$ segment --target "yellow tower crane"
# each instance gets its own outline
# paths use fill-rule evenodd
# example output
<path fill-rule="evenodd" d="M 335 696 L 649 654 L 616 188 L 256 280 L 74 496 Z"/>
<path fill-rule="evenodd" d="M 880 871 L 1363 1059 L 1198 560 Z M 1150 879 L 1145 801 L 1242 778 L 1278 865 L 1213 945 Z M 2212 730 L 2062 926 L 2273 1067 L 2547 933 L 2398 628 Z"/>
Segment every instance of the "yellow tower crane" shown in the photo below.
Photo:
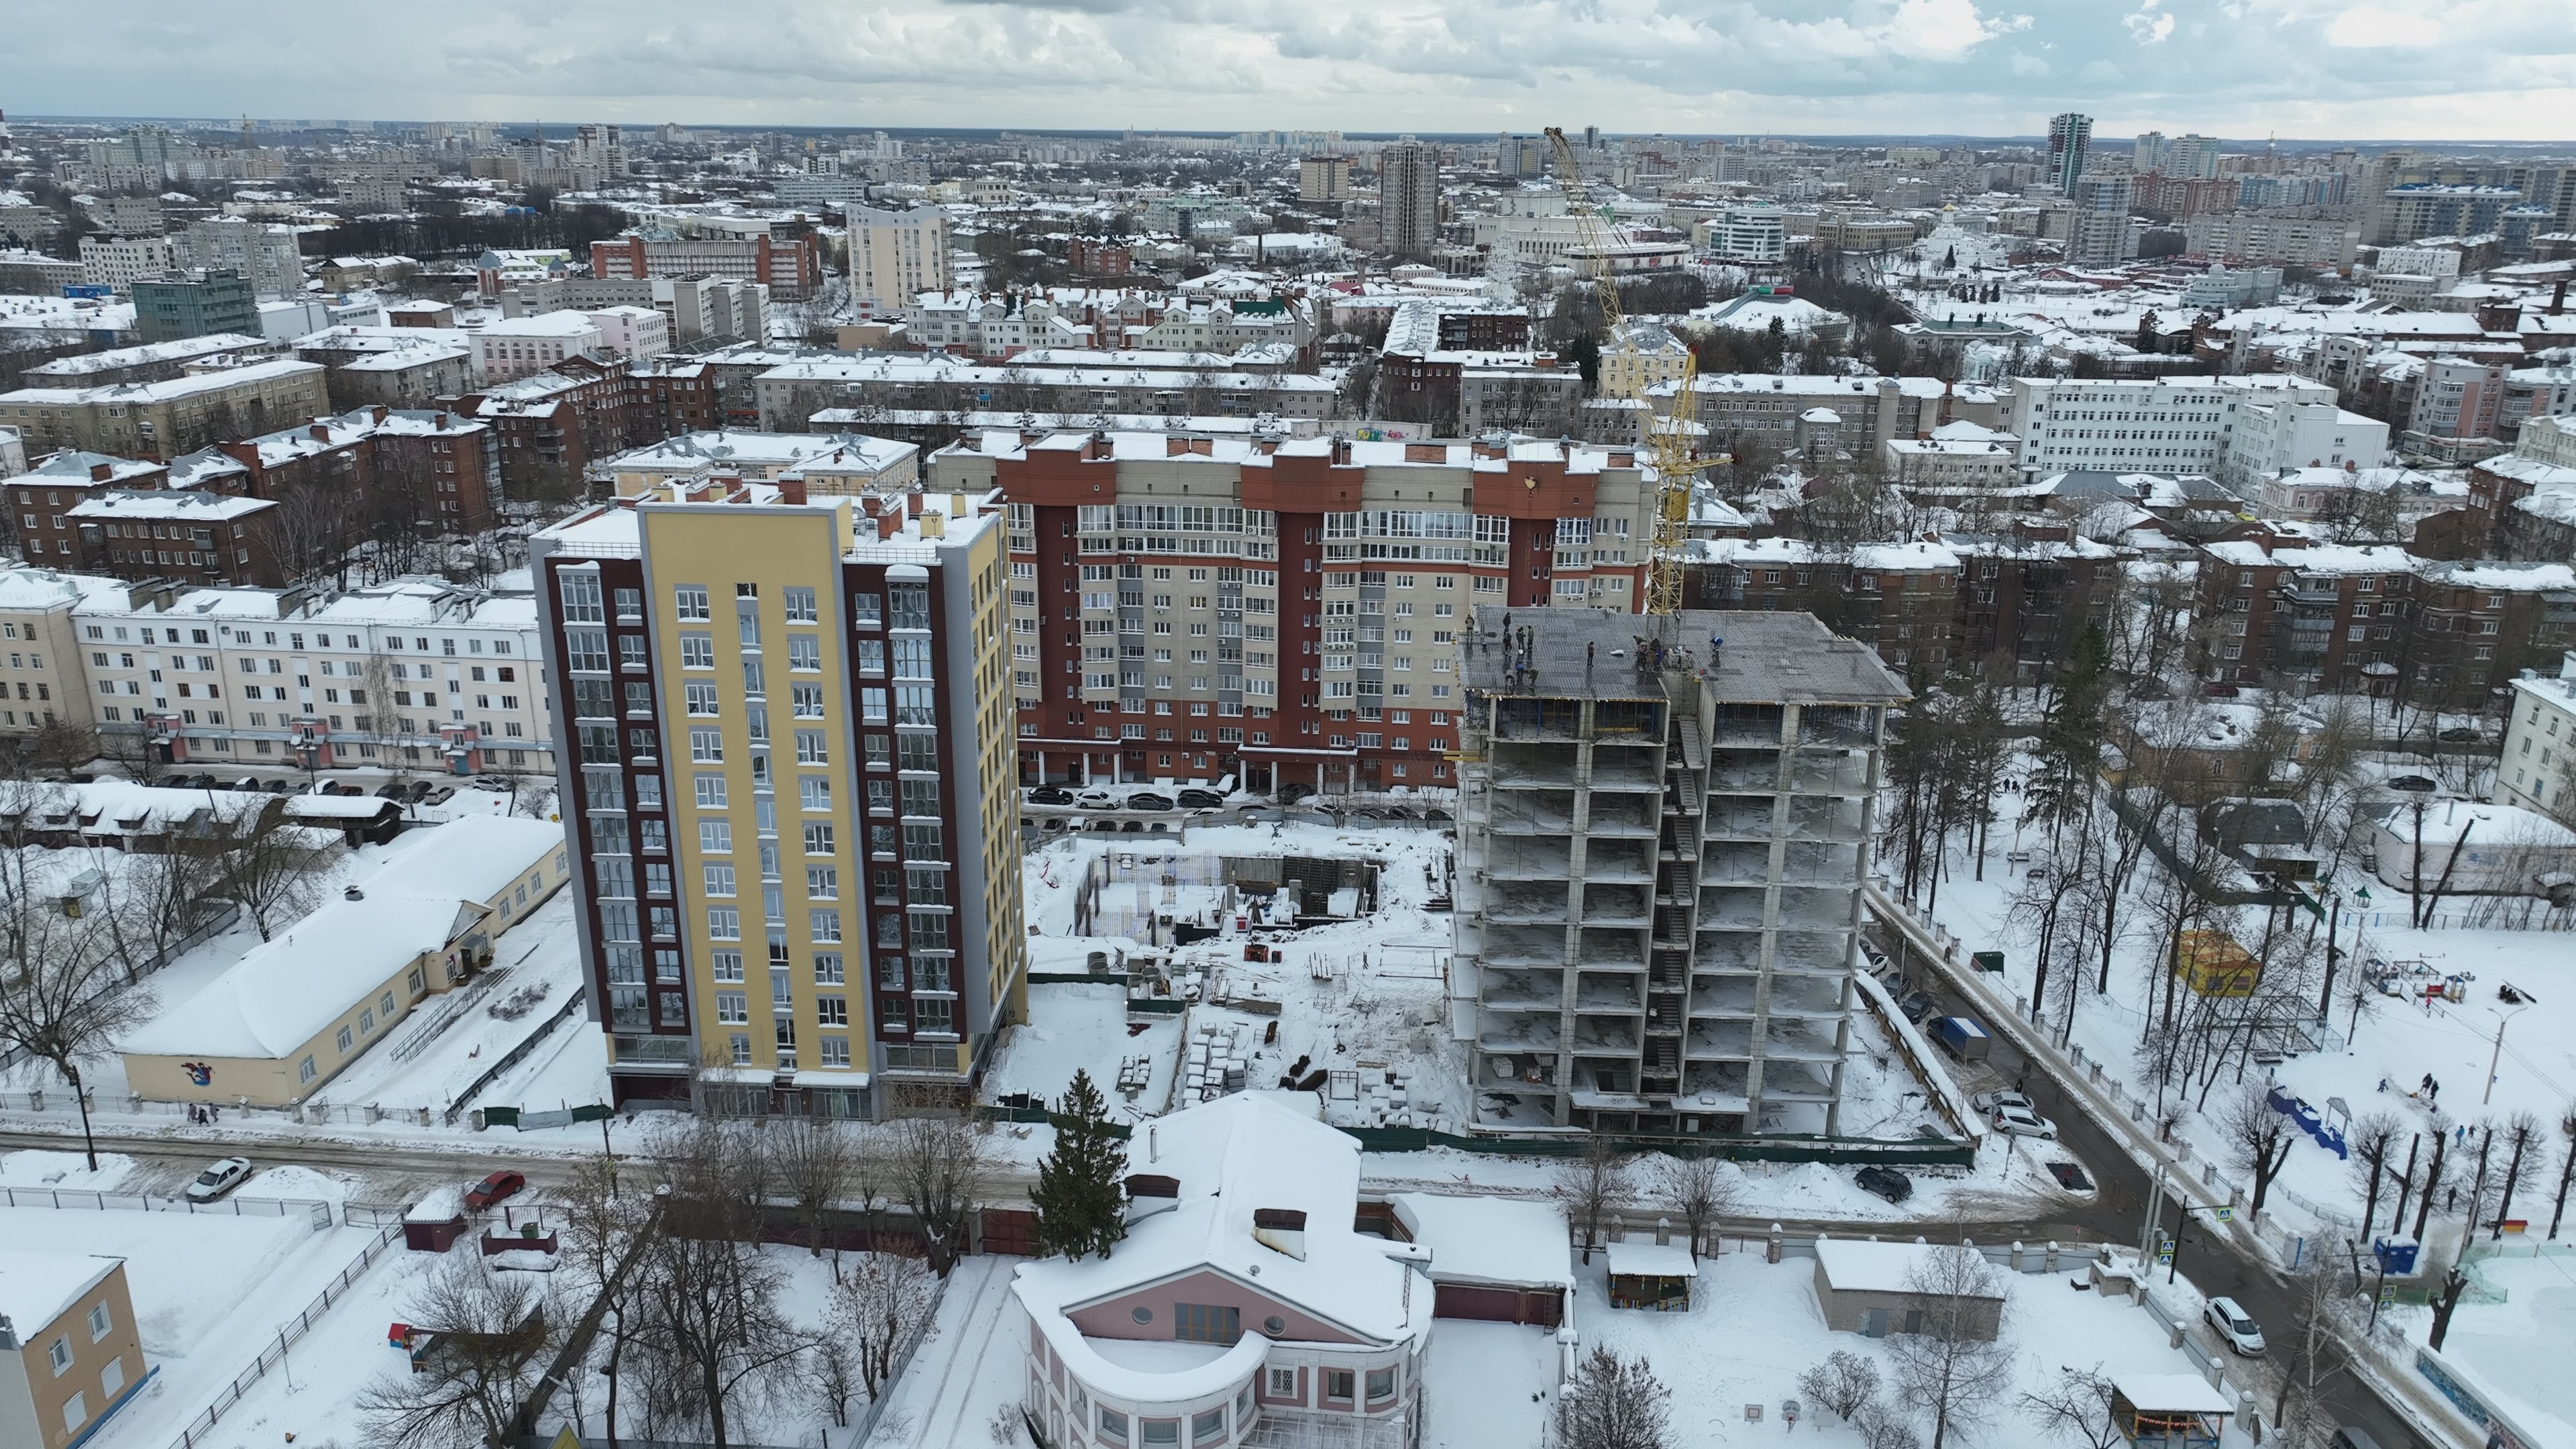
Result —
<path fill-rule="evenodd" d="M 1590 203 L 1577 156 L 1561 127 L 1546 127 L 1576 230 L 1581 270 L 1592 279 L 1603 318 L 1600 358 L 1605 369 L 1615 364 L 1616 386 L 1605 395 L 1646 407 L 1645 460 L 1659 491 L 1648 560 L 1644 612 L 1669 615 L 1680 609 L 1694 475 L 1730 461 L 1724 458 L 1692 459 L 1695 424 L 1695 353 L 1686 348 L 1669 413 L 1658 419 L 1645 395 L 1643 352 L 1624 322 L 1612 260 L 1613 233 Z"/>

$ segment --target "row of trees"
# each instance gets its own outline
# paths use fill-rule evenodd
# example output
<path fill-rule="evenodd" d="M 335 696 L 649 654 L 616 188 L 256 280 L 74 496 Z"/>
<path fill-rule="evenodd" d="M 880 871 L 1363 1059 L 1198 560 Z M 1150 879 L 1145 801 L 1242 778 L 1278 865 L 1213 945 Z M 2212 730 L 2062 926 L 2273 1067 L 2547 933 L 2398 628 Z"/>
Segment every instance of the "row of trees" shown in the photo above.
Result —
<path fill-rule="evenodd" d="M 146 978 L 209 920 L 208 903 L 231 901 L 249 918 L 263 941 L 310 908 L 319 874 L 337 848 L 337 836 L 289 822 L 282 797 L 249 797 L 246 810 L 228 820 L 207 814 L 192 828 L 170 830 L 149 853 L 95 845 L 60 849 L 43 843 L 52 822 L 75 815 L 65 787 L 20 779 L 0 779 L 0 1053 L 46 1063 L 72 1092 L 80 1110 L 90 1167 L 97 1165 L 84 1070 L 110 1053 L 119 1035 L 153 1018 L 159 1003 Z"/>
<path fill-rule="evenodd" d="M 911 1345 L 924 1334 L 993 1170 L 984 1128 L 957 1118 L 907 1118 L 880 1125 L 801 1117 L 746 1120 L 699 1114 L 673 1118 L 644 1157 L 584 1161 L 551 1210 L 563 1252 L 560 1291 L 549 1306 L 540 1275 L 490 1271 L 478 1257 L 459 1253 L 406 1304 L 406 1322 L 439 1341 L 413 1371 L 384 1375 L 360 1399 L 374 1441 L 394 1449 L 445 1449 L 510 1443 L 559 1387 L 579 1433 L 649 1441 L 695 1439 L 717 1446 L 758 1441 L 756 1424 L 774 1413 L 809 1413 L 839 1428 L 889 1390 Z M 789 1315 L 777 1243 L 797 1243 L 831 1264 L 832 1286 L 819 1324 Z"/>

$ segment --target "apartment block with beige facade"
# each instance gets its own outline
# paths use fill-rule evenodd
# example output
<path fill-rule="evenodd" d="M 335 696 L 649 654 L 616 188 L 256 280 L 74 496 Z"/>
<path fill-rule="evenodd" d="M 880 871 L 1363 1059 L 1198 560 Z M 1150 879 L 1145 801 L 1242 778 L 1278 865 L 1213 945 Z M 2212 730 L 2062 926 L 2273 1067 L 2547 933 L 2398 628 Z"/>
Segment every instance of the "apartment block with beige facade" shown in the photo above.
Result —
<path fill-rule="evenodd" d="M 316 363 L 275 359 L 225 370 L 202 372 L 167 381 L 56 388 L 23 388 L 0 395 L 0 423 L 19 430 L 30 453 L 70 448 L 124 457 L 165 461 L 215 442 L 263 433 L 329 412 L 325 370 Z"/>
<path fill-rule="evenodd" d="M 149 1376 L 121 1258 L 0 1249 L 0 1443 L 15 1449 L 68 1449 L 87 1440 L 136 1393 Z"/>
<path fill-rule="evenodd" d="M 827 496 L 726 478 L 603 505 L 538 534 L 532 544 L 556 700 L 572 747 L 561 772 L 566 828 L 584 873 L 580 924 L 617 1099 L 669 1097 L 712 1083 L 746 1107 L 860 1117 L 903 1105 L 963 1103 L 1000 1028 L 1025 1013 L 1010 699 L 1004 676 L 1006 597 L 1002 512 L 989 499 Z"/>

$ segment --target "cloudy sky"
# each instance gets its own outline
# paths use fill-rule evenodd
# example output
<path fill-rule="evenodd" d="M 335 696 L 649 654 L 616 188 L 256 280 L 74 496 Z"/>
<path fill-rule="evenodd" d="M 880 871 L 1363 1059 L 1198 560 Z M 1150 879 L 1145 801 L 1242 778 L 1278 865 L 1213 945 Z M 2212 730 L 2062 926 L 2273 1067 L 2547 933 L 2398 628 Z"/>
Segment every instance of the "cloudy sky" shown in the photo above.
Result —
<path fill-rule="evenodd" d="M 527 120 L 890 126 L 1136 127 L 1471 131 L 1593 124 L 1617 132 L 2034 134 L 2059 109 L 2092 113 L 2104 137 L 2146 129 L 2250 137 L 2576 140 L 2576 0 L 1418 0 L 628 0 L 436 8 L 344 1 L 6 0 L 9 62 L 0 69 L 0 105 L 20 114 Z"/>

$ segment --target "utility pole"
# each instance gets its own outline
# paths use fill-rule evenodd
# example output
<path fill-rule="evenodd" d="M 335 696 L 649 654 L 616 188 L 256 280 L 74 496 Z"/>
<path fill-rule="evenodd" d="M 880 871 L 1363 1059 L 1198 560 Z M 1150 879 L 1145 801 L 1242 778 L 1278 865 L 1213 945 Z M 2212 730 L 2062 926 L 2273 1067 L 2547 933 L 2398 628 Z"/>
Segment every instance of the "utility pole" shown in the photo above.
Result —
<path fill-rule="evenodd" d="M 2536 998 L 2507 982 L 2500 985 L 2500 995 L 2506 995 L 2510 999 L 2518 998 L 2523 1003 L 2502 1014 L 2495 1034 L 2489 1072 L 2482 1097 L 2482 1106 L 2491 1104 L 2492 1092 L 2500 1064 L 2501 1043 L 2505 1030 L 2511 1019 L 2536 1001 Z"/>

